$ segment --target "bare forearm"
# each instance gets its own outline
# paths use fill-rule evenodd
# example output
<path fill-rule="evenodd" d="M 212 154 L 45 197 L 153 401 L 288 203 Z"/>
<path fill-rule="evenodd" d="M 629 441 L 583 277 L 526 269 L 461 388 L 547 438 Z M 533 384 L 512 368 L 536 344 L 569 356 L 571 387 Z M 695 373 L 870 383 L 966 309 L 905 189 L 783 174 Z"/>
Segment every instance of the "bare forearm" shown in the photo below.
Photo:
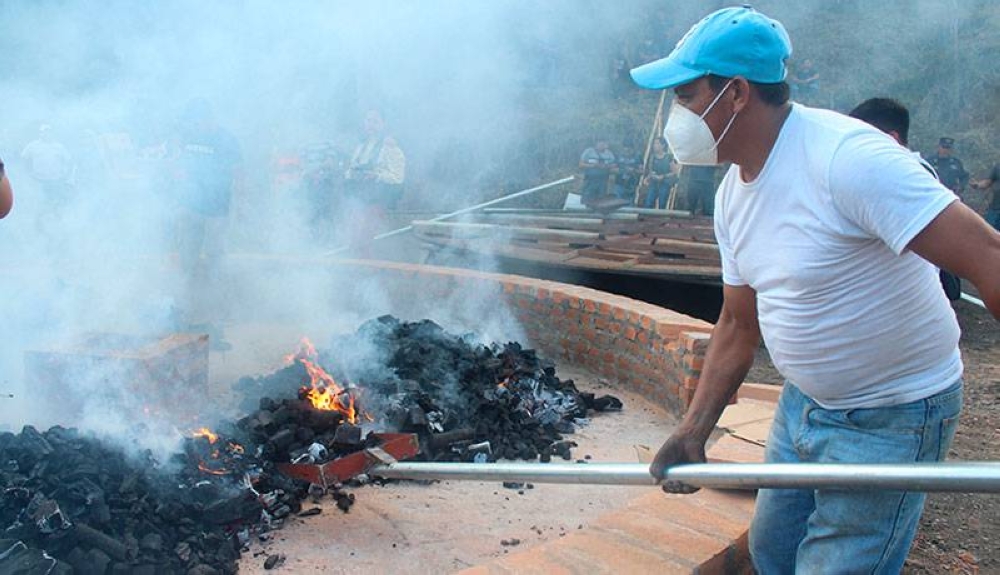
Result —
<path fill-rule="evenodd" d="M 13 205 L 13 195 L 10 183 L 6 175 L 0 172 L 0 218 L 2 218 L 9 214 Z"/>
<path fill-rule="evenodd" d="M 988 309 L 994 317 L 1000 319 L 1000 234 L 969 208 L 959 201 L 955 201 L 932 221 L 927 227 L 912 240 L 908 248 L 934 264 L 970 281 L 976 288 Z"/>
<path fill-rule="evenodd" d="M 708 438 L 730 399 L 742 383 L 753 364 L 756 349 L 759 344 L 759 332 L 755 327 L 739 327 L 732 322 L 724 323 L 720 322 L 713 331 L 706 357 L 703 371 L 693 398 L 678 431 L 690 434 L 704 440 Z"/>

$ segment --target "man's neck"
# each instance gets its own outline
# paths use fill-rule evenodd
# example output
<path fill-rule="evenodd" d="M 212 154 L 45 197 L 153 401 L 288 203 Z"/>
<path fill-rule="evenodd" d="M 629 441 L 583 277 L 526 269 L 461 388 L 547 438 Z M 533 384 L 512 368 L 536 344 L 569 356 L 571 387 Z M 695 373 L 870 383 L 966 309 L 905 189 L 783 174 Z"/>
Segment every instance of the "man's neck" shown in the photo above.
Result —
<path fill-rule="evenodd" d="M 742 181 L 749 182 L 755 180 L 762 171 L 779 136 L 782 128 L 792 109 L 791 103 L 787 103 L 781 106 L 776 107 L 759 104 L 761 108 L 760 113 L 747 115 L 748 121 L 739 135 L 741 144 L 735 152 L 733 162 L 740 167 L 740 173 Z"/>

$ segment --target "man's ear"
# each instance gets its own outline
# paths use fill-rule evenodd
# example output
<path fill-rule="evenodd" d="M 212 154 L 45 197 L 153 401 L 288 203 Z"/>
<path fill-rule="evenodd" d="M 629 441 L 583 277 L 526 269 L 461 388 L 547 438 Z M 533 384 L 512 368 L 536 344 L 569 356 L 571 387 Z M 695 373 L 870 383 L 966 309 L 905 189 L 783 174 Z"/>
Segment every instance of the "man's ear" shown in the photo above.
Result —
<path fill-rule="evenodd" d="M 750 98 L 750 83 L 743 77 L 737 76 L 733 78 L 731 90 L 733 90 L 733 108 L 735 114 L 741 111 L 748 105 Z"/>

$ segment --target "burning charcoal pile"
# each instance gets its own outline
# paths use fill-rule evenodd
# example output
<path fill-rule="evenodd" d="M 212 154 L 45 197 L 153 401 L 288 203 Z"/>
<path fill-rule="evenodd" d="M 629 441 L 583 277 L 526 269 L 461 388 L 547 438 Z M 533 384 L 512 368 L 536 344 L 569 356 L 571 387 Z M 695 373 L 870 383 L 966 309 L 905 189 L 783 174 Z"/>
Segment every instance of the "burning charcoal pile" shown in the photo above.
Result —
<path fill-rule="evenodd" d="M 387 315 L 363 324 L 355 334 L 335 338 L 329 350 L 321 354 L 310 348 L 297 356 L 299 362 L 268 376 L 242 379 L 234 387 L 240 394 L 260 403 L 260 409 L 242 422 L 241 427 L 254 432 L 253 440 L 268 446 L 268 458 L 315 462 L 314 453 L 346 453 L 361 443 L 360 430 L 353 425 L 358 415 L 353 402 L 379 426 L 420 435 L 422 457 L 439 461 L 493 461 L 499 458 L 548 461 L 555 457 L 570 459 L 573 442 L 566 439 L 592 410 L 603 411 L 622 409 L 618 398 L 579 392 L 572 380 L 558 379 L 553 365 L 516 343 L 487 346 L 474 344 L 471 337 L 450 335 L 432 321 L 404 322 Z M 342 409 L 321 417 L 290 396 L 296 388 L 300 400 L 307 391 L 338 397 Z M 357 387 L 341 388 L 319 365 L 331 366 L 338 379 L 353 381 Z M 353 352 L 361 347 L 378 351 L 377 358 Z"/>
<path fill-rule="evenodd" d="M 179 475 L 167 472 L 147 454 L 128 456 L 124 451 L 68 428 L 54 427 L 43 433 L 28 425 L 18 434 L 0 434 L 0 524 L 4 529 L 0 542 L 0 573 L 61 573 L 140 574 L 178 573 L 206 575 L 235 573 L 241 545 L 233 530 L 242 523 L 258 521 L 263 506 L 250 492 L 205 479 L 206 475 L 187 469 Z"/>
<path fill-rule="evenodd" d="M 431 321 L 404 322 L 386 315 L 363 325 L 355 334 L 337 338 L 323 355 L 309 345 L 287 359 L 290 365 L 268 376 L 242 379 L 233 387 L 254 404 L 248 415 L 234 422 L 222 422 L 216 432 L 203 427 L 185 438 L 181 451 L 162 463 L 147 453 L 133 454 L 93 436 L 56 426 L 43 433 L 28 425 L 18 434 L 0 433 L 0 573 L 37 574 L 65 573 L 222 575 L 236 573 L 236 561 L 254 536 L 279 527 L 288 517 L 301 511 L 304 498 L 323 496 L 289 469 L 335 461 L 339 465 L 353 453 L 381 445 L 386 433 L 364 432 L 363 426 L 418 435 L 422 458 L 440 461 L 493 461 L 500 458 L 549 461 L 554 457 L 571 458 L 572 441 L 566 439 L 592 410 L 618 410 L 623 406 L 617 398 L 581 393 L 571 380 L 558 379 L 553 365 L 515 343 L 487 346 L 474 344 L 472 338 L 451 335 Z M 328 486 L 338 508 L 347 513 L 355 499 L 337 484 Z M 351 352 L 362 345 L 378 351 L 377 358 Z M 321 365 L 334 366 L 337 379 Z"/>
<path fill-rule="evenodd" d="M 585 421 L 591 411 L 620 410 L 623 404 L 617 398 L 580 392 L 572 380 L 562 380 L 556 376 L 554 364 L 539 358 L 533 349 L 523 349 L 519 343 L 487 346 L 474 344 L 469 336 L 452 336 L 432 321 L 402 322 L 386 315 L 363 325 L 359 331 L 386 351 L 387 363 L 395 377 L 360 374 L 357 380 L 367 396 L 382 398 L 385 420 L 403 431 L 420 433 L 424 455 L 437 461 L 493 461 L 497 459 L 550 460 L 554 455 L 571 460 L 571 447 L 576 445 L 562 436 L 574 433 L 577 425 Z"/>

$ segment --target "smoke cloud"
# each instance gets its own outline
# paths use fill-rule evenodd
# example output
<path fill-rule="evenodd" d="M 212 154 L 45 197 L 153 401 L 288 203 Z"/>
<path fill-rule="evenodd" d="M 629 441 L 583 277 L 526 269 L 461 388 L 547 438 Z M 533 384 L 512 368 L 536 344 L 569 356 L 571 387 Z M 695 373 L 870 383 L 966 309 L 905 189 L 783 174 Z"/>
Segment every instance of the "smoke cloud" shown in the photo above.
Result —
<path fill-rule="evenodd" d="M 322 265 L 275 263 L 274 254 L 299 256 L 325 253 L 366 231 L 350 213 L 337 213 L 315 224 L 315 199 L 304 193 L 302 173 L 312 154 L 344 160 L 358 143 L 365 111 L 379 109 L 408 160 L 402 209 L 446 212 L 569 174 L 594 135 L 610 136 L 613 145 L 649 125 L 657 95 L 633 90 L 616 99 L 607 97 L 611 59 L 627 51 L 631 66 L 666 54 L 689 26 L 722 3 L 557 1 L 543 2 L 378 1 L 361 3 L 297 2 L 41 2 L 6 2 L 0 29 L 0 96 L 6 112 L 0 127 L 0 152 L 15 190 L 15 209 L 0 227 L 0 426 L 16 428 L 23 424 L 80 423 L 121 433 L 121 401 L 92 401 L 123 382 L 85 376 L 55 396 L 86 398 L 87 416 L 70 422 L 23 367 L 26 350 L 65 349 L 88 333 L 160 335 L 178 330 L 190 279 L 180 272 L 176 255 L 179 187 L 172 155 L 179 136 L 192 122 L 191 109 L 201 107 L 239 143 L 241 180 L 228 217 L 226 280 L 200 312 L 246 336 L 230 353 L 213 355 L 213 377 L 222 380 L 252 373 L 293 350 L 301 334 L 322 345 L 333 332 L 351 331 L 366 320 L 388 312 L 406 316 L 374 277 L 349 277 Z M 761 2 L 758 8 L 785 23 L 795 46 L 795 58 L 811 57 L 819 66 L 828 106 L 844 110 L 875 94 L 899 97 L 914 110 L 913 140 L 919 148 L 948 126 L 975 136 L 974 120 L 955 112 L 996 85 L 995 68 L 967 56 L 996 21 L 972 18 L 983 2 L 845 2 Z M 489 293 L 463 293 L 454 301 L 417 302 L 409 309 L 455 332 L 478 331 L 485 340 L 521 339 L 516 324 Z M 972 78 L 969 90 L 958 89 L 960 73 Z M 462 324 L 468 315 L 478 315 L 477 325 Z M 36 153 L 21 154 L 37 140 Z"/>
<path fill-rule="evenodd" d="M 3 258 L 0 285 L 0 393 L 0 425 L 13 430 L 24 424 L 70 424 L 124 436 L 136 432 L 134 417 L 142 412 L 119 375 L 98 368 L 75 374 L 65 390 L 40 389 L 36 368 L 25 368 L 26 351 L 76 351 L 91 334 L 133 334 L 151 339 L 190 327 L 189 282 L 177 260 L 178 196 L 176 149 L 183 132 L 205 114 L 239 143 L 241 183 L 234 195 L 228 219 L 225 277 L 211 301 L 197 304 L 198 319 L 223 326 L 237 348 L 212 355 L 213 379 L 223 380 L 276 366 L 304 334 L 322 345 L 334 332 L 352 331 L 365 320 L 388 312 L 403 316 L 374 277 L 345 277 L 322 265 L 275 263 L 274 254 L 298 256 L 324 253 L 365 232 L 350 213 L 338 213 L 315 228 L 312 199 L 303 194 L 302 167 L 311 152 L 332 154 L 342 163 L 359 141 L 365 111 L 379 109 L 407 158 L 407 184 L 402 207 L 413 210 L 453 210 L 495 196 L 533 118 L 527 110 L 541 91 L 558 91 L 571 110 L 578 96 L 606 83 L 606 55 L 639 14 L 622 18 L 620 10 L 594 2 L 517 3 L 513 2 L 211 3 L 188 1 L 162 3 L 42 1 L 5 4 L 0 33 L 0 96 L 7 112 L 0 128 L 0 152 L 15 189 L 16 208 L 0 227 Z M 455 331 L 477 330 L 484 340 L 520 339 L 522 335 L 508 313 L 495 305 L 495 294 L 465 293 L 459 299 L 411 308 Z M 547 173 L 518 173 L 520 181 L 537 184 Z M 474 312 L 479 325 L 453 325 Z M 212 412 L 210 404 L 190 411 Z M 213 395 L 205 403 L 228 401 Z"/>

